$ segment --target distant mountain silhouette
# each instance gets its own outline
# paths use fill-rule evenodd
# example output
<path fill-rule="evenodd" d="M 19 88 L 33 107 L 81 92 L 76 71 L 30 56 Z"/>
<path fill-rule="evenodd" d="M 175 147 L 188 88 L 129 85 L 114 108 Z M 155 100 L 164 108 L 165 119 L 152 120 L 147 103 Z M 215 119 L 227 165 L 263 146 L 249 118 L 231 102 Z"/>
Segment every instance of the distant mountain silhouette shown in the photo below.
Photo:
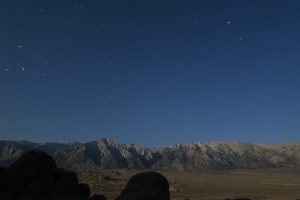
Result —
<path fill-rule="evenodd" d="M 198 170 L 209 169 L 226 169 L 249 168 L 284 167 L 291 167 L 300 166 L 300 143 L 285 143 L 278 145 L 268 145 L 248 143 L 230 142 L 214 142 L 209 144 L 195 143 L 181 145 L 174 145 L 169 147 L 159 148 L 146 148 L 136 144 L 119 144 L 111 139 L 104 138 L 98 141 L 94 141 L 85 143 L 70 143 L 66 144 L 54 143 L 35 143 L 24 141 L 0 141 L 0 166 L 7 166 L 17 159 L 25 152 L 32 150 L 41 150 L 46 152 L 54 158 L 58 166 L 70 169 L 91 168 L 105 168 L 109 169 L 120 168 L 135 168 L 139 169 L 143 168 L 152 169 Z"/>

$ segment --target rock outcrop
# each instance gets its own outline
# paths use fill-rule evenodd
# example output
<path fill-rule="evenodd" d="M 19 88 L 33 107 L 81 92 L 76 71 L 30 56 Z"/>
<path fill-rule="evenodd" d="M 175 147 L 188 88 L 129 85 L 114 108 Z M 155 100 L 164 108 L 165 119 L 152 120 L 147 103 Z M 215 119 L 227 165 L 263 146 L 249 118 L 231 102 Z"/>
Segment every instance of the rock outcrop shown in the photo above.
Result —
<path fill-rule="evenodd" d="M 46 153 L 41 151 L 30 151 L 23 154 L 23 155 L 7 168 L 0 168 L 0 199 L 3 200 L 106 200 L 105 196 L 95 194 L 90 198 L 90 187 L 86 184 L 79 183 L 77 176 L 73 171 L 69 171 L 57 168 L 56 163 L 53 158 Z M 122 200 L 170 200 L 169 184 L 166 178 L 162 175 L 156 172 L 149 171 L 137 174 L 130 179 L 125 188 L 117 199 Z"/>
<path fill-rule="evenodd" d="M 53 158 L 46 153 L 41 151 L 28 151 L 15 162 L 6 169 L 1 167 L 0 172 L 0 199 L 3 200 L 47 200 L 61 200 L 65 199 L 76 200 L 95 200 L 100 199 L 99 196 L 90 197 L 90 190 L 88 185 L 84 184 L 79 184 L 77 176 L 74 172 L 62 169 L 58 169 Z"/>
<path fill-rule="evenodd" d="M 170 200 L 169 185 L 169 184 L 166 178 L 162 175 L 156 172 L 148 171 L 150 172 L 146 172 L 140 173 L 132 177 L 129 181 L 125 188 L 121 193 L 119 197 L 115 200 Z"/>

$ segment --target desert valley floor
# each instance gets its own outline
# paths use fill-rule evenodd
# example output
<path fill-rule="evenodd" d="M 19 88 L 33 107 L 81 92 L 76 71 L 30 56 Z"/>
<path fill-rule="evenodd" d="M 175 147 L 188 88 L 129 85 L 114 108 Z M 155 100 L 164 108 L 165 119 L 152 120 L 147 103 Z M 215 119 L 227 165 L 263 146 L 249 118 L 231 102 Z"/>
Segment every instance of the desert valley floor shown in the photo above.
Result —
<path fill-rule="evenodd" d="M 241 198 L 246 197 L 252 200 L 293 200 L 300 199 L 300 169 L 295 169 L 278 168 L 274 169 L 261 169 L 241 170 L 211 171 L 189 172 L 167 171 L 158 171 L 167 177 L 170 183 L 171 199 L 175 200 L 179 199 L 186 200 L 188 199 L 193 200 L 223 200 L 227 198 Z M 130 177 L 140 171 L 125 169 L 119 170 L 79 171 L 77 172 L 81 181 L 89 184 L 93 193 L 104 194 L 109 200 L 115 198 L 122 190 Z"/>

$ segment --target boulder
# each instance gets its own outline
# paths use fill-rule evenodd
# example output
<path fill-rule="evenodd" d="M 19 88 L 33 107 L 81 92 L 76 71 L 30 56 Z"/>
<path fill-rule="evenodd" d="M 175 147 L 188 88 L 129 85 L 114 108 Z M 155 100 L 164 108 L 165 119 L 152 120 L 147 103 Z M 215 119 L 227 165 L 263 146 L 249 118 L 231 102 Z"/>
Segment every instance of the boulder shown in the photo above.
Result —
<path fill-rule="evenodd" d="M 56 198 L 58 197 L 65 196 L 69 196 L 73 197 L 78 194 L 77 188 L 78 190 L 78 180 L 77 176 L 74 172 L 70 171 L 65 171 L 67 170 L 60 169 L 59 172 L 58 180 L 54 183 L 53 188 L 51 194 L 51 196 Z"/>
<path fill-rule="evenodd" d="M 94 194 L 91 198 L 91 200 L 106 200 L 106 197 L 104 195 L 100 195 Z"/>
<path fill-rule="evenodd" d="M 150 171 L 146 172 L 145 172 L 137 174 L 132 177 L 127 184 L 125 188 L 121 193 L 117 200 L 168 200 L 170 199 L 169 187 L 169 184 L 166 178 L 162 175 L 156 172 Z"/>
<path fill-rule="evenodd" d="M 77 188 L 79 196 L 88 197 L 89 197 L 91 192 L 90 191 L 89 185 L 81 183 L 82 184 L 78 184 L 78 190 Z"/>
<path fill-rule="evenodd" d="M 5 186 L 7 183 L 5 172 L 6 171 L 5 168 L 0 167 L 0 193 L 3 193 L 5 190 Z"/>
<path fill-rule="evenodd" d="M 26 153 L 10 166 L 6 169 L 7 184 L 7 188 L 8 192 L 18 193 L 25 192 L 28 186 L 35 183 L 43 186 L 44 188 L 48 186 L 53 184 L 57 175 L 57 169 L 56 164 L 52 157 L 44 152 L 40 151 L 31 151 Z"/>
<path fill-rule="evenodd" d="M 90 195 L 90 187 L 86 184 L 79 184 L 77 176 L 74 172 L 62 169 L 58 169 L 55 162 L 51 156 L 41 151 L 30 151 L 21 156 L 18 160 L 6 169 L 0 167 L 0 200 L 39 200 L 43 199 L 48 200 L 91 200 Z M 105 196 L 104 198 L 96 198 L 93 200 L 105 200 Z"/>

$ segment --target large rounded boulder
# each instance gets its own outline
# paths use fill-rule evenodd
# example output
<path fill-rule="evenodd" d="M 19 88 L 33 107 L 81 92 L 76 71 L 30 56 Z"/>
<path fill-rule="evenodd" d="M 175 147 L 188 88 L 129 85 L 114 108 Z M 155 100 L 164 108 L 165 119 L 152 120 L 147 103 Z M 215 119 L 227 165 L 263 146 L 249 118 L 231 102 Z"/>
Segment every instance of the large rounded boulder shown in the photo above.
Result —
<path fill-rule="evenodd" d="M 162 175 L 156 172 L 150 171 L 147 172 L 145 172 L 137 174 L 132 177 L 127 184 L 125 188 L 121 193 L 117 200 L 170 200 L 169 185 L 168 180 Z"/>
<path fill-rule="evenodd" d="M 40 151 L 30 151 L 21 156 L 18 160 L 6 169 L 0 167 L 0 200 L 39 200 L 43 199 L 52 200 L 91 200 L 90 195 L 90 190 L 89 186 L 78 182 L 77 176 L 74 172 L 61 169 L 58 169 L 53 158 L 44 152 Z"/>
<path fill-rule="evenodd" d="M 57 167 L 55 162 L 53 158 L 46 153 L 41 151 L 29 151 L 22 156 L 15 162 L 10 166 L 6 169 L 7 183 L 6 187 L 8 191 L 16 193 L 20 192 L 24 192 L 27 188 L 29 186 L 35 185 L 39 185 L 45 187 L 53 184 L 57 176 Z"/>

